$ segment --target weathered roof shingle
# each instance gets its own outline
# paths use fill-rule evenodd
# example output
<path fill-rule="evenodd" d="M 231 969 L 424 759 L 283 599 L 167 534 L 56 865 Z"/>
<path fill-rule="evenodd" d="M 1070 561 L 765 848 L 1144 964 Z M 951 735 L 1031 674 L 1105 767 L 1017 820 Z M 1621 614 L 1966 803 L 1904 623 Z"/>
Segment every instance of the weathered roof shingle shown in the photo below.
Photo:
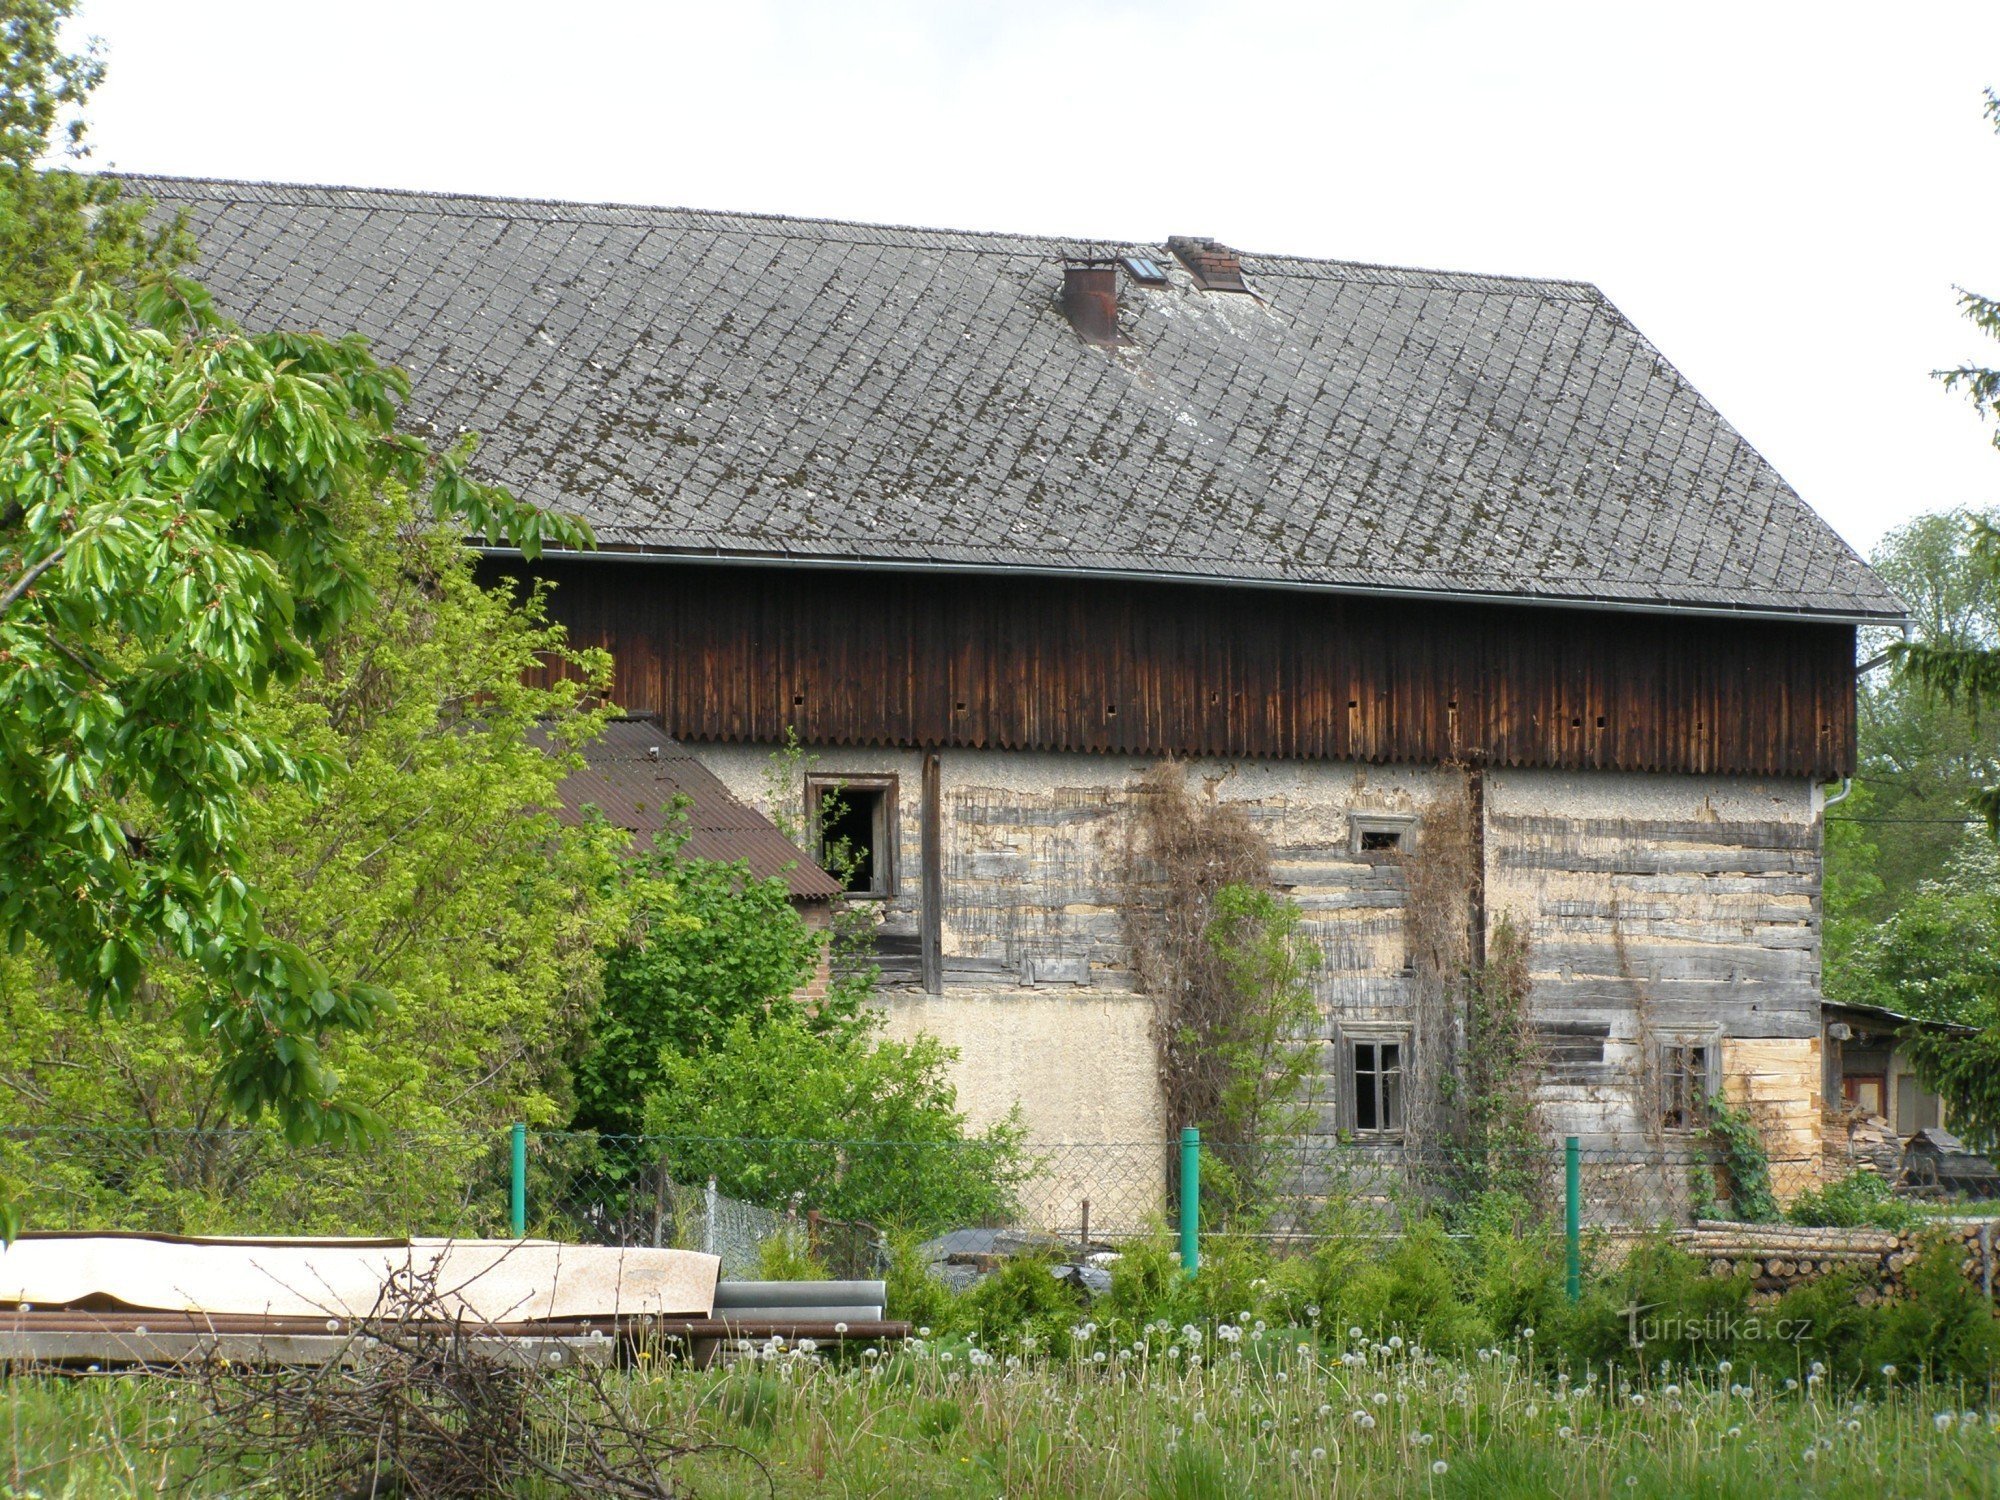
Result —
<path fill-rule="evenodd" d="M 594 809 L 612 825 L 632 831 L 637 852 L 652 852 L 657 834 L 672 829 L 684 834 L 683 856 L 724 863 L 744 862 L 756 878 L 783 877 L 793 899 L 823 901 L 842 893 L 842 885 L 793 845 L 769 819 L 739 799 L 689 751 L 650 720 L 632 719 L 609 722 L 602 737 L 581 748 L 585 764 L 561 783 L 561 820 L 577 824 Z"/>
<path fill-rule="evenodd" d="M 1244 254 L 1254 297 L 1200 290 L 1165 249 L 708 212 L 137 177 L 130 186 L 190 215 L 217 301 L 247 325 L 359 330 L 414 376 L 410 418 L 484 435 L 479 467 L 526 498 L 586 515 L 606 546 L 684 554 L 975 568 L 1079 569 L 1178 578 L 1860 617 L 1899 617 L 1899 601 L 1593 286 Z M 1085 347 L 1057 306 L 1065 254 L 1149 253 L 1172 273 L 1167 288 L 1120 283 L 1122 350 Z"/>

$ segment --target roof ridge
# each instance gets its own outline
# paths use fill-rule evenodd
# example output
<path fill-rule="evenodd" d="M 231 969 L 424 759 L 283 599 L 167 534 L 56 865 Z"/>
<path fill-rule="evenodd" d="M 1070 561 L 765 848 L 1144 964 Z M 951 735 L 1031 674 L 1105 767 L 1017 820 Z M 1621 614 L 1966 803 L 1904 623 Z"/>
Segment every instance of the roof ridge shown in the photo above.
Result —
<path fill-rule="evenodd" d="M 1145 249 L 1163 255 L 1170 253 L 1165 242 L 1096 235 L 1072 235 L 955 228 L 945 226 L 783 214 L 766 211 L 704 208 L 614 200 L 569 199 L 420 189 L 124 172 L 103 173 L 124 183 L 307 193 L 336 193 L 415 200 L 420 204 L 458 203 L 529 208 L 596 211 L 756 221 L 779 225 L 940 236 L 1062 247 Z M 1418 266 L 1297 254 L 1237 249 L 1245 260 L 1300 266 L 1579 290 L 1602 300 L 1604 294 L 1592 283 L 1577 279 Z"/>

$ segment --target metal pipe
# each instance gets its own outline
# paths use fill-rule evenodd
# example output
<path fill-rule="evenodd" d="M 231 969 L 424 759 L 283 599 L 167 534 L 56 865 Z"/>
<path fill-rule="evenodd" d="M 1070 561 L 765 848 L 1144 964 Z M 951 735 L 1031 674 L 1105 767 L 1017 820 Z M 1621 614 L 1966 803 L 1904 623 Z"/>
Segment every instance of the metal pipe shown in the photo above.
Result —
<path fill-rule="evenodd" d="M 1580 1219 L 1580 1145 L 1578 1137 L 1570 1136 L 1565 1139 L 1565 1229 L 1566 1251 L 1566 1289 L 1568 1298 L 1573 1304 L 1581 1299 Z"/>
<path fill-rule="evenodd" d="M 1822 804 L 1822 812 L 1845 799 L 1851 794 L 1853 783 L 1853 777 L 1843 777 L 1840 791 L 1826 798 Z"/>
<path fill-rule="evenodd" d="M 1182 1130 L 1181 1145 L 1180 1200 L 1179 1204 L 1181 1259 L 1185 1274 L 1192 1278 L 1199 1270 L 1200 1133 L 1198 1127 L 1188 1126 Z"/>
<path fill-rule="evenodd" d="M 511 1129 L 510 1214 L 510 1232 L 515 1239 L 526 1238 L 526 1168 L 527 1152 L 525 1123 L 515 1123 Z"/>

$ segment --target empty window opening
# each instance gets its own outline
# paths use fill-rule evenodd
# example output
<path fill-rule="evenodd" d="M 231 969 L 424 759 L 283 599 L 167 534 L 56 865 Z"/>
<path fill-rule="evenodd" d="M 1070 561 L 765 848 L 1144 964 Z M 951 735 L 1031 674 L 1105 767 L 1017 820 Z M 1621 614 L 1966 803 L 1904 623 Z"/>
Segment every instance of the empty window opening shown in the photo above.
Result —
<path fill-rule="evenodd" d="M 1599 1065 L 1603 1063 L 1610 1029 L 1608 1023 L 1556 1022 L 1538 1025 L 1535 1029 L 1536 1046 L 1543 1060 L 1551 1064 Z"/>
<path fill-rule="evenodd" d="M 1355 855 L 1383 858 L 1409 850 L 1415 843 L 1415 814 L 1374 812 L 1349 814 L 1350 852 Z"/>
<path fill-rule="evenodd" d="M 1399 1041 L 1357 1041 L 1352 1043 L 1350 1084 L 1353 1103 L 1353 1127 L 1356 1132 L 1382 1133 L 1402 1131 L 1404 1123 L 1404 1044 Z"/>
<path fill-rule="evenodd" d="M 1708 1044 L 1674 1043 L 1663 1046 L 1661 1054 L 1661 1125 L 1667 1129 L 1700 1129 L 1708 1123 L 1708 1104 L 1712 1091 L 1710 1072 L 1714 1052 Z"/>
<path fill-rule="evenodd" d="M 808 781 L 808 797 L 818 831 L 819 862 L 854 895 L 885 897 L 895 894 L 896 834 L 896 786 L 895 777 L 867 776 L 845 777 L 831 776 Z"/>

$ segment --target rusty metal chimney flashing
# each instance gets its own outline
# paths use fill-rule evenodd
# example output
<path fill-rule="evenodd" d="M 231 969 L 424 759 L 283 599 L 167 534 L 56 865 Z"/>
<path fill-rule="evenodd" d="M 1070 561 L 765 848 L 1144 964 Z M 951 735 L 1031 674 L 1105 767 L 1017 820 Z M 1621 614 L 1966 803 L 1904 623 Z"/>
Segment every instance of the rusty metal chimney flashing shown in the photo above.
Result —
<path fill-rule="evenodd" d="M 1097 347 L 1116 347 L 1122 342 L 1118 330 L 1117 273 L 1115 261 L 1071 261 L 1065 265 L 1061 306 L 1073 328 L 1084 342 Z"/>

